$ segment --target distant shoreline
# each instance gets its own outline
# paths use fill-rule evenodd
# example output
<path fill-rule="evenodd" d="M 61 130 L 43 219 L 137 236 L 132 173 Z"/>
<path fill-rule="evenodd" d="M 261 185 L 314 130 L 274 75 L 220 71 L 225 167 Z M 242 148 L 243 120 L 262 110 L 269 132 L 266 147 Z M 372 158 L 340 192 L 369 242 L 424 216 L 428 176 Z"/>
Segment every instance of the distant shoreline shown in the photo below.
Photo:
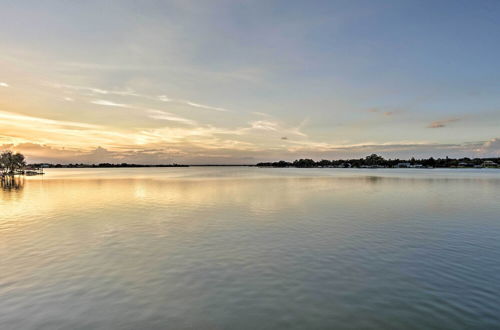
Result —
<path fill-rule="evenodd" d="M 496 169 L 500 169 L 500 166 L 479 166 L 473 167 L 461 166 L 439 167 L 423 167 L 419 166 L 407 167 L 398 167 L 370 166 L 351 167 L 333 166 L 315 166 L 309 167 L 287 166 L 271 166 L 251 164 L 242 165 L 234 164 L 204 164 L 200 165 L 196 164 L 195 165 L 189 164 L 191 165 L 168 166 L 170 165 L 153 165 L 131 166 L 121 167 L 123 166 L 109 166 L 105 167 L 93 166 L 74 166 L 46 167 L 43 169 L 99 169 L 134 168 L 176 168 L 199 167 L 243 167 L 266 168 L 276 168 L 274 169 L 284 168 L 317 169 L 372 169 L 426 169 L 482 169 L 487 168 Z"/>
<path fill-rule="evenodd" d="M 190 167 L 258 167 L 285 168 L 500 168 L 500 157 L 486 158 L 470 158 L 466 157 L 460 158 L 436 158 L 418 159 L 412 158 L 408 160 L 398 159 L 385 159 L 375 153 L 364 158 L 341 160 L 324 160 L 315 161 L 312 159 L 299 159 L 291 162 L 282 160 L 273 162 L 263 162 L 255 164 L 149 164 L 134 164 L 124 163 L 116 164 L 108 163 L 90 164 L 78 163 L 63 164 L 39 163 L 29 164 L 30 167 L 43 169 L 46 168 L 135 168 Z"/>
<path fill-rule="evenodd" d="M 90 164 L 82 164 L 84 165 L 76 164 L 60 164 L 52 165 L 54 164 L 49 164 L 45 166 L 38 164 L 30 164 L 29 166 L 46 169 L 49 168 L 93 168 L 97 169 L 108 168 L 175 168 L 179 167 L 183 168 L 188 167 L 255 167 L 258 165 L 252 164 L 181 164 L 167 165 L 163 164 L 159 165 L 147 164 L 128 164 L 125 166 L 118 164 L 113 164 L 109 166 L 101 166 L 98 164 L 94 165 Z"/>
<path fill-rule="evenodd" d="M 281 160 L 276 162 L 265 162 L 259 163 L 255 166 L 262 167 L 285 168 L 289 167 L 302 168 L 500 168 L 500 158 L 469 158 L 467 157 L 455 159 L 449 157 L 436 159 L 432 157 L 425 159 L 418 159 L 412 158 L 408 160 L 398 159 L 386 159 L 376 154 L 372 154 L 364 158 L 343 160 L 325 160 L 315 161 L 311 159 L 300 159 L 290 162 Z"/>

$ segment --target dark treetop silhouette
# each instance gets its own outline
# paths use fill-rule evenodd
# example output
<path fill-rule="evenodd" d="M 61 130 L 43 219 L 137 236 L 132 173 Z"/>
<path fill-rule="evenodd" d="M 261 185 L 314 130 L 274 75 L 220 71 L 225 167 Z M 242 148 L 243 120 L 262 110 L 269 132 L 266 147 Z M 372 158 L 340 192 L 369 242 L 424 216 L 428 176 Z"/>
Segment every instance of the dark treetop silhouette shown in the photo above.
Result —
<path fill-rule="evenodd" d="M 23 170 L 26 166 L 26 163 L 24 155 L 17 153 L 14 154 L 12 151 L 4 151 L 0 156 L 0 168 L 2 175 L 11 175 L 15 174 L 19 171 Z"/>
<path fill-rule="evenodd" d="M 326 167 L 377 167 L 387 168 L 396 167 L 426 167 L 433 168 L 476 167 L 498 167 L 500 163 L 500 158 L 465 158 L 453 159 L 448 157 L 444 158 L 436 158 L 431 157 L 427 159 L 419 159 L 411 158 L 410 160 L 392 159 L 385 159 L 375 153 L 364 158 L 357 159 L 337 160 L 325 160 L 315 161 L 311 159 L 301 159 L 291 162 L 283 161 L 258 163 L 257 166 L 264 167 L 296 167 L 303 168 Z"/>

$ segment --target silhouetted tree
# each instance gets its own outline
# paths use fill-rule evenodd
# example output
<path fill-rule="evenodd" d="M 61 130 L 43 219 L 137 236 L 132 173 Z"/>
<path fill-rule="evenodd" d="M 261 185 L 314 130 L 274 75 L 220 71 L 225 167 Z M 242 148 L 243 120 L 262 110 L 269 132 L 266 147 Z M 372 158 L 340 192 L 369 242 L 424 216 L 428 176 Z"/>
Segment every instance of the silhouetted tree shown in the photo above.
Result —
<path fill-rule="evenodd" d="M 13 174 L 18 170 L 23 169 L 26 165 L 25 158 L 23 154 L 17 153 L 14 154 L 12 151 L 6 151 L 1 154 L 0 155 L 0 167 L 1 171 L 5 174 Z"/>
<path fill-rule="evenodd" d="M 310 159 L 301 159 L 299 160 L 295 160 L 293 163 L 294 166 L 297 167 L 307 168 L 311 167 L 315 167 L 316 166 L 316 162 L 314 160 Z"/>
<path fill-rule="evenodd" d="M 409 163 L 412 165 L 421 165 L 425 167 L 435 167 L 440 168 L 457 167 L 460 162 L 466 162 L 470 166 L 481 166 L 486 161 L 490 161 L 500 165 L 500 158 L 477 158 L 471 159 L 466 157 L 458 159 L 453 159 L 448 157 L 435 159 L 431 157 L 427 159 L 416 159 L 413 157 L 409 160 L 397 159 L 385 159 L 375 153 L 364 158 L 343 160 L 341 159 L 329 161 L 330 160 L 323 160 L 316 162 L 311 159 L 301 159 L 293 161 L 292 163 L 283 161 L 260 163 L 256 166 L 281 167 L 298 167 L 302 168 L 319 167 L 326 167 L 332 165 L 336 167 L 351 167 L 358 168 L 364 166 L 372 166 L 395 167 L 400 163 Z"/>
<path fill-rule="evenodd" d="M 376 154 L 371 154 L 371 155 L 366 157 L 364 160 L 365 165 L 371 165 L 369 166 L 377 165 L 381 165 L 385 162 L 384 158 Z"/>
<path fill-rule="evenodd" d="M 322 160 L 317 163 L 318 165 L 324 167 L 333 165 L 332 164 L 332 162 L 328 160 L 322 159 L 324 160 Z"/>

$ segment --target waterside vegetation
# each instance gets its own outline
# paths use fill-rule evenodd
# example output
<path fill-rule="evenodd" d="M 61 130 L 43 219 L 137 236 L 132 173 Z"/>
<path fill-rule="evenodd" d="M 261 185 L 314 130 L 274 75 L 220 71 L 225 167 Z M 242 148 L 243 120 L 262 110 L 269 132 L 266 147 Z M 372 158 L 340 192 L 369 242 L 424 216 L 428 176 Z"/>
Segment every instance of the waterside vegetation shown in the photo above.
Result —
<path fill-rule="evenodd" d="M 257 166 L 262 167 L 278 167 L 282 168 L 286 167 L 309 168 L 399 168 L 500 168 L 500 158 L 459 158 L 455 159 L 450 157 L 436 159 L 432 157 L 425 159 L 418 159 L 412 158 L 408 160 L 396 159 L 386 159 L 376 154 L 372 154 L 364 158 L 341 160 L 325 160 L 315 161 L 311 159 L 301 159 L 291 162 L 283 161 L 258 163 Z"/>
<path fill-rule="evenodd" d="M 31 165 L 27 165 L 24 154 L 18 153 L 14 153 L 11 151 L 5 151 L 0 154 L 0 176 L 3 180 L 9 177 L 16 175 L 34 175 L 43 174 L 43 169 Z"/>
<path fill-rule="evenodd" d="M 161 167 L 187 167 L 190 165 L 170 164 L 137 164 L 121 163 L 117 164 L 109 163 L 89 164 L 79 163 L 61 164 L 41 163 L 32 164 L 32 165 L 41 168 L 138 168 Z"/>
<path fill-rule="evenodd" d="M 36 175 L 43 174 L 43 168 L 31 165 L 27 165 L 26 160 L 24 155 L 20 153 L 15 153 L 9 150 L 1 153 L 0 156 L 0 176 L 3 181 L 8 179 L 13 176 L 18 175 Z"/>

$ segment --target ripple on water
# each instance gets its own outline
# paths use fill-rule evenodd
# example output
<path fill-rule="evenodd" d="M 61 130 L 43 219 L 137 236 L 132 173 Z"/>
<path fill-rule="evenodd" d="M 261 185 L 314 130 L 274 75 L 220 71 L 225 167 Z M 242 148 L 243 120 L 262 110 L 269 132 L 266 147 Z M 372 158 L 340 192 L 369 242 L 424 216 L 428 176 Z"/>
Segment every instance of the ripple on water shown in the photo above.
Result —
<path fill-rule="evenodd" d="M 237 168 L 229 170 L 227 176 L 218 169 L 195 169 L 190 173 L 177 170 L 160 178 L 132 171 L 115 172 L 108 178 L 101 173 L 69 173 L 42 180 L 26 180 L 22 192 L 2 191 L 0 225 L 0 329 L 181 329 L 185 328 L 214 329 L 321 329 L 326 328 L 361 329 L 445 329 L 496 328 L 500 323 L 498 308 L 500 304 L 500 240 L 499 204 L 496 199 L 500 190 L 500 176 L 491 172 L 466 174 L 462 172 L 371 172 L 368 177 L 364 171 L 330 172 L 312 170 L 275 171 Z"/>

